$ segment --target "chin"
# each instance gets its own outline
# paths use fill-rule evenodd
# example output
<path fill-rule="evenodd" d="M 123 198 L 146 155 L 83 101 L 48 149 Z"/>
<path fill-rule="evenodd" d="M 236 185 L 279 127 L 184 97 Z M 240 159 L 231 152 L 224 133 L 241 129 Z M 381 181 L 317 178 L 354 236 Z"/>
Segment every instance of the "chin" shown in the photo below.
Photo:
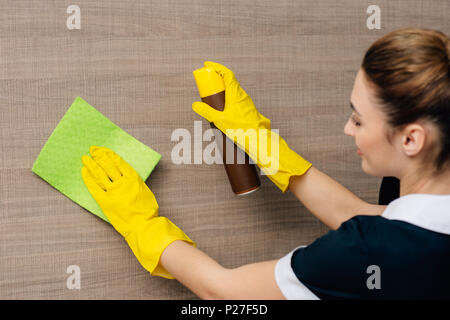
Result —
<path fill-rule="evenodd" d="M 371 176 L 378 177 L 382 178 L 383 177 L 387 174 L 380 171 L 376 170 L 369 166 L 365 160 L 363 159 L 361 164 L 363 172 Z"/>
<path fill-rule="evenodd" d="M 367 164 L 367 161 L 363 158 L 362 157 L 361 167 L 364 173 L 365 173 L 372 176 L 374 175 L 372 169 L 371 171 L 371 167 Z"/>

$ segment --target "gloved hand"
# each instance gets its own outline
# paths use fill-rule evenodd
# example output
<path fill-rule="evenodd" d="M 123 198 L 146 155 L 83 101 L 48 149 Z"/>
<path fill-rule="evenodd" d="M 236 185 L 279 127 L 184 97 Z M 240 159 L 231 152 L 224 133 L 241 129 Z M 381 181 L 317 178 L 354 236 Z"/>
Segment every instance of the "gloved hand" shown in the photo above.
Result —
<path fill-rule="evenodd" d="M 142 266 L 153 275 L 170 279 L 174 279 L 159 263 L 160 257 L 167 246 L 176 240 L 183 240 L 192 245 L 197 246 L 188 236 L 167 218 L 158 216 L 159 207 L 154 195 L 134 169 L 118 155 L 109 148 L 93 146 L 89 149 L 92 157 L 86 156 L 82 157 L 83 166 L 81 171 L 83 179 L 88 189 L 112 225 L 125 239 Z"/>
<path fill-rule="evenodd" d="M 205 68 L 210 68 L 214 70 L 223 77 L 225 88 L 225 105 L 223 111 L 219 111 L 202 102 L 194 102 L 192 107 L 195 112 L 209 121 L 214 123 L 216 127 L 224 133 L 242 149 L 246 152 L 276 186 L 285 192 L 289 184 L 290 177 L 294 175 L 302 175 L 313 165 L 307 161 L 288 147 L 287 143 L 275 132 L 271 130 L 270 120 L 258 112 L 252 100 L 240 86 L 232 71 L 220 64 L 208 61 L 204 62 Z M 252 132 L 256 132 L 256 139 L 252 141 L 250 138 Z M 278 143 L 278 151 L 275 145 Z M 229 129 L 233 129 L 231 133 Z M 246 130 L 249 134 L 245 134 Z"/>

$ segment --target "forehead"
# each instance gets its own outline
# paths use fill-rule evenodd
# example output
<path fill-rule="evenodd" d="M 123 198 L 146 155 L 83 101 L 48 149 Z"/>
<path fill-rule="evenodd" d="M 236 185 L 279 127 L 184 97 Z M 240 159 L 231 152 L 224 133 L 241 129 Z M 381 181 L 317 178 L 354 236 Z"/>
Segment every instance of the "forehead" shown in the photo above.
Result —
<path fill-rule="evenodd" d="M 353 89 L 351 95 L 351 101 L 355 107 L 362 115 L 367 114 L 374 117 L 377 112 L 379 117 L 380 113 L 376 111 L 378 111 L 375 107 L 375 97 L 373 88 L 370 85 L 365 76 L 364 71 L 360 68 L 356 76 L 354 83 Z"/>
<path fill-rule="evenodd" d="M 368 92 L 366 87 L 367 85 L 365 79 L 363 70 L 360 68 L 357 73 L 355 78 L 351 97 L 352 101 L 356 103 L 357 102 L 352 99 L 359 100 L 360 103 L 361 101 L 362 100 L 368 100 Z"/>

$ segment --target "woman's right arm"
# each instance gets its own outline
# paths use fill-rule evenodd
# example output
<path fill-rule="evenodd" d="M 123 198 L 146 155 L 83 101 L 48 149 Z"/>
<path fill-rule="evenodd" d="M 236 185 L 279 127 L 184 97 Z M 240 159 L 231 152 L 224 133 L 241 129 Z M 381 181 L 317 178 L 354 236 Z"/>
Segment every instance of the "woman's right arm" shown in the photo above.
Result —
<path fill-rule="evenodd" d="M 313 166 L 311 166 L 306 173 L 301 176 L 291 176 L 288 189 L 305 205 L 305 207 L 320 220 L 332 229 L 337 229 L 341 224 L 354 216 L 359 214 L 368 215 L 379 215 L 385 210 L 386 206 L 371 204 L 366 202 L 355 195 L 341 184 Z"/>

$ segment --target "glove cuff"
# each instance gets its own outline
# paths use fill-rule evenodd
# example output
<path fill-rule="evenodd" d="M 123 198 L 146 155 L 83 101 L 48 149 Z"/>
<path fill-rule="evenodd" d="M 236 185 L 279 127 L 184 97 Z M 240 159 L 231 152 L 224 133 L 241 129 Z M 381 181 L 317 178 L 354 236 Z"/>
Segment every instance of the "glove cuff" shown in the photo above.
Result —
<path fill-rule="evenodd" d="M 299 155 L 289 147 L 285 140 L 276 133 L 270 130 L 262 129 L 266 131 L 257 130 L 257 141 L 255 141 L 250 145 L 242 143 L 243 138 L 235 140 L 238 146 L 246 152 L 249 156 L 277 187 L 283 192 L 288 188 L 290 177 L 297 175 L 303 175 L 312 165 L 312 164 Z"/>
<path fill-rule="evenodd" d="M 182 240 L 196 247 L 196 243 L 191 240 L 185 233 L 168 219 L 165 217 L 156 217 L 143 222 L 139 229 L 129 234 L 125 239 L 142 266 L 154 276 L 158 276 L 169 279 L 175 279 L 160 263 L 160 258 L 164 250 L 173 242 L 177 240 Z"/>
<path fill-rule="evenodd" d="M 249 156 L 277 187 L 283 192 L 288 188 L 290 177 L 296 175 L 302 175 L 313 165 L 291 149 L 290 149 L 286 141 L 275 132 L 270 129 L 270 120 L 260 114 L 260 120 L 250 124 L 236 120 L 232 124 L 224 120 L 215 124 L 223 133 L 241 149 L 246 152 Z M 232 128 L 242 127 L 239 129 L 227 130 L 227 128 Z"/>
<path fill-rule="evenodd" d="M 288 188 L 291 176 L 301 176 L 313 165 L 295 152 L 287 146 L 280 153 L 281 157 L 278 172 L 272 175 L 268 174 L 267 177 L 284 193 Z"/>

